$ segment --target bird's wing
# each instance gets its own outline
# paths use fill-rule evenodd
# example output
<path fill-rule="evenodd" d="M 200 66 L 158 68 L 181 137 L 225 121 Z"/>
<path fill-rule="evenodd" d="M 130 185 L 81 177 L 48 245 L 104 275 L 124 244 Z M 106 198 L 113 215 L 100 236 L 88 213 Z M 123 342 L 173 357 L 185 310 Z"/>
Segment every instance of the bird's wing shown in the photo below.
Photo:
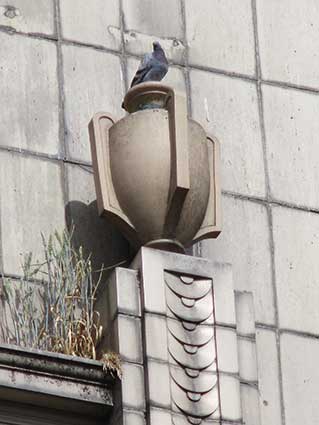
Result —
<path fill-rule="evenodd" d="M 138 69 L 131 83 L 131 87 L 143 81 L 143 79 L 152 67 L 153 62 L 152 59 L 153 59 L 152 54 L 146 54 L 141 61 Z"/>

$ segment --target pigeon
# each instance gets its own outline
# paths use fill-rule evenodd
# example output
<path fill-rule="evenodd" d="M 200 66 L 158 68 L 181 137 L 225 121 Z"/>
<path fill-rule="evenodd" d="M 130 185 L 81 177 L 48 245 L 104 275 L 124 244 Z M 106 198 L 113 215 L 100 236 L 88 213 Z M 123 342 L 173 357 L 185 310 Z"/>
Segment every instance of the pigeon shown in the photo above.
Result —
<path fill-rule="evenodd" d="M 150 81 L 161 81 L 167 73 L 168 69 L 168 62 L 163 49 L 158 41 L 154 41 L 153 44 L 153 52 L 149 53 L 144 56 L 134 77 L 131 83 L 131 88 L 140 83 Z"/>

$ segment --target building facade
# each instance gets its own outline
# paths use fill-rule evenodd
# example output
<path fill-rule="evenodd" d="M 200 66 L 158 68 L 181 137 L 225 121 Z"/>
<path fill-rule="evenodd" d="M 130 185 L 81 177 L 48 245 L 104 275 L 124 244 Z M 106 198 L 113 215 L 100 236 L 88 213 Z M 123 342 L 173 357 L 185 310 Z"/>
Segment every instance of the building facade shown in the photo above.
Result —
<path fill-rule="evenodd" d="M 92 253 L 93 266 L 108 265 L 133 259 L 126 239 L 106 221 L 98 217 L 87 126 L 95 111 L 108 111 L 118 118 L 125 116 L 121 104 L 142 55 L 150 50 L 153 40 L 160 41 L 170 62 L 170 68 L 164 82 L 187 94 L 189 116 L 200 122 L 206 130 L 216 136 L 221 144 L 221 167 L 223 230 L 217 240 L 207 240 L 194 246 L 194 256 L 232 265 L 234 289 L 238 299 L 251 296 L 248 310 L 254 313 L 254 331 L 238 337 L 250 342 L 240 356 L 243 420 L 250 425 L 312 425 L 319 421 L 317 388 L 319 380 L 317 357 L 319 350 L 319 231 L 318 148 L 319 76 L 319 6 L 315 0 L 152 0 L 0 0 L 0 83 L 1 103 L 0 126 L 0 273 L 15 280 L 21 273 L 21 253 L 32 251 L 36 257 L 41 255 L 41 232 L 47 234 L 75 223 L 75 244 L 83 246 L 86 253 Z M 0 408 L 0 423 L 24 423 L 9 418 Z M 5 311 L 2 307 L 0 321 L 5 322 Z"/>

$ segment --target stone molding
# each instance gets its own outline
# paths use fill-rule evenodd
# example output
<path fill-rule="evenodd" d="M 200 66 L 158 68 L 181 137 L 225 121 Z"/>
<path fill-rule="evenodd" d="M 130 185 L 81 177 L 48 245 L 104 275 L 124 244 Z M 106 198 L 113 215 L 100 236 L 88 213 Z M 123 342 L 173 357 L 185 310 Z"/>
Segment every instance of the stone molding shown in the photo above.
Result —
<path fill-rule="evenodd" d="M 25 405 L 50 407 L 52 409 L 80 414 L 97 418 L 109 415 L 113 405 L 112 387 L 115 380 L 109 375 L 105 375 L 100 362 L 92 360 L 37 350 L 31 350 L 10 345 L 0 345 L 0 396 L 1 404 L 5 400 L 9 402 L 15 402 L 17 410 L 21 402 Z"/>

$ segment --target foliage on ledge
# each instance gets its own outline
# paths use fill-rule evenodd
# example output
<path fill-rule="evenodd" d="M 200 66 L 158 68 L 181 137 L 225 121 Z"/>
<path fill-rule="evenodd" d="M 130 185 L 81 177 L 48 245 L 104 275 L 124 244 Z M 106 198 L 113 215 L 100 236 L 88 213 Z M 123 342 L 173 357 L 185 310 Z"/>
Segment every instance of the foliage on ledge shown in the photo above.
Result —
<path fill-rule="evenodd" d="M 101 340 L 103 328 L 100 322 L 100 316 L 94 307 L 97 290 L 105 268 L 97 271 L 92 271 L 90 258 L 84 258 L 82 247 L 77 250 L 72 247 L 72 234 L 65 230 L 61 235 L 57 231 L 47 239 L 41 233 L 44 258 L 43 263 L 33 262 L 32 253 L 25 255 L 22 265 L 23 274 L 19 283 L 10 279 L 4 279 L 4 299 L 9 311 L 9 319 L 7 323 L 11 322 L 12 326 L 6 325 L 6 342 L 23 347 L 32 348 L 98 360 L 102 361 L 104 370 L 121 378 L 121 370 L 119 356 L 113 352 L 104 353 L 101 358 L 97 359 L 96 348 Z"/>

